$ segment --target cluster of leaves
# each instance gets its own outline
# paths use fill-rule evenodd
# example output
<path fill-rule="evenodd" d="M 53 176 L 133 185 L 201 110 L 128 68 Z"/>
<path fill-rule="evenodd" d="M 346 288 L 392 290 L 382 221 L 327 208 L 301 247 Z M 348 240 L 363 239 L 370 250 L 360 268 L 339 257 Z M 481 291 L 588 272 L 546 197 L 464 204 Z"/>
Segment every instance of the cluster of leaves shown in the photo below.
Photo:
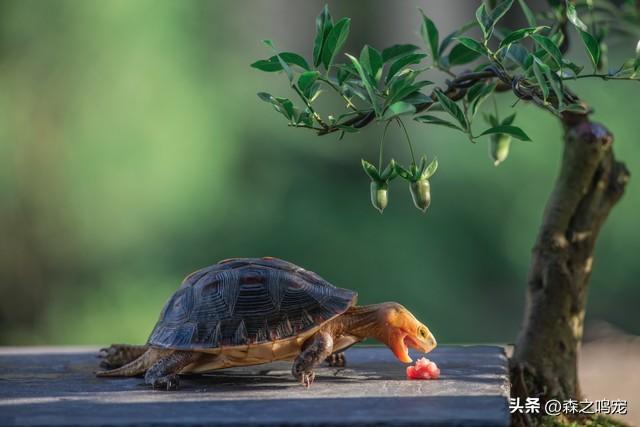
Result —
<path fill-rule="evenodd" d="M 357 56 L 346 53 L 344 62 L 335 61 L 349 36 L 350 18 L 342 18 L 335 23 L 326 5 L 316 20 L 316 32 L 311 63 L 297 53 L 277 51 L 270 40 L 263 41 L 274 52 L 270 58 L 253 63 L 252 67 L 268 72 L 283 72 L 303 105 L 298 108 L 291 99 L 264 93 L 257 94 L 288 120 L 289 126 L 309 128 L 323 134 L 339 131 L 341 139 L 345 133 L 356 132 L 373 119 L 387 125 L 395 121 L 405 130 L 412 157 L 410 165 L 405 167 L 394 161 L 386 169 L 389 174 L 382 173 L 382 140 L 380 161 L 377 169 L 367 162 L 363 167 L 372 180 L 372 203 L 374 183 L 378 191 L 388 191 L 388 182 L 397 175 L 414 185 L 428 168 L 417 164 L 403 120 L 412 119 L 421 123 L 443 126 L 462 132 L 474 143 L 477 138 L 489 135 L 492 143 L 490 153 L 495 165 L 506 159 L 509 144 L 504 144 L 498 156 L 496 141 L 531 140 L 522 129 L 513 125 L 515 114 L 500 122 L 496 115 L 485 116 L 490 127 L 476 133 L 473 126 L 475 117 L 486 99 L 505 89 L 520 99 L 531 101 L 559 116 L 567 111 L 586 114 L 585 106 L 565 87 L 568 80 L 590 77 L 609 79 L 640 80 L 640 41 L 634 55 L 617 68 L 604 72 L 606 52 L 605 36 L 618 35 L 612 25 L 615 19 L 625 19 L 629 32 L 640 19 L 634 1 L 626 1 L 621 9 L 608 2 L 548 0 L 549 8 L 542 14 L 535 15 L 523 0 L 518 0 L 519 8 L 527 23 L 526 28 L 506 29 L 500 26 L 500 21 L 513 6 L 515 0 L 505 0 L 490 8 L 485 2 L 476 10 L 475 19 L 441 39 L 436 24 L 421 10 L 421 35 L 427 50 L 413 44 L 396 44 L 380 50 L 366 44 Z M 593 67 L 593 72 L 584 73 L 584 67 L 573 62 L 565 56 L 569 23 L 584 46 Z M 324 117 L 313 106 L 324 88 L 334 91 L 344 102 L 344 111 Z M 420 77 L 427 69 L 446 73 L 451 79 L 445 88 L 431 88 L 427 94 L 424 89 L 435 84 Z M 478 39 L 466 35 L 474 27 L 482 36 Z M 463 65 L 463 73 L 455 73 Z"/>

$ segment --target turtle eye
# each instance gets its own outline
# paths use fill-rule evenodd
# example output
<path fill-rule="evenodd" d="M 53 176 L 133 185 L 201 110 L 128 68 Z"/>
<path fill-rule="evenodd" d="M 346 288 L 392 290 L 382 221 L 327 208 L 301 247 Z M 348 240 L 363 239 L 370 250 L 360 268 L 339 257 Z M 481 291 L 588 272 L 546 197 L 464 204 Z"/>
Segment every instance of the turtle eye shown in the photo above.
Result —
<path fill-rule="evenodd" d="M 418 333 L 420 337 L 421 338 L 426 338 L 428 334 L 426 328 L 424 327 L 420 327 Z"/>

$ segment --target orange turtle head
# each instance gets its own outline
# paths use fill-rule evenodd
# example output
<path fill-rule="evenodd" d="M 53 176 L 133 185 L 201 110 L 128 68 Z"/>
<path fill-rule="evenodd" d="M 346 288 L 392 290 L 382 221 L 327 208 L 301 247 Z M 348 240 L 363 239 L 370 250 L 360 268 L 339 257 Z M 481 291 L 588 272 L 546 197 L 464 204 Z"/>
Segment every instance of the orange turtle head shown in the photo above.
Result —
<path fill-rule="evenodd" d="M 408 350 L 410 348 L 426 353 L 432 350 L 436 347 L 437 343 L 433 335 L 427 326 L 417 320 L 413 314 L 400 304 L 393 302 L 380 304 L 377 315 L 378 321 L 376 337 L 391 349 L 395 356 L 401 361 L 405 363 L 409 363 L 413 360 L 409 357 Z"/>

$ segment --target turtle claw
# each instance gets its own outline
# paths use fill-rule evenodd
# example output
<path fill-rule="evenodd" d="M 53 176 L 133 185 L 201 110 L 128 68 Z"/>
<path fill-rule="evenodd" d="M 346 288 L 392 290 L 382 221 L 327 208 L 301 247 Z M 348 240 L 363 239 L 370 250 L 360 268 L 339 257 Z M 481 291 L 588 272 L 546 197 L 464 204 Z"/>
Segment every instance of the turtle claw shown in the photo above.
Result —
<path fill-rule="evenodd" d="M 167 375 L 163 377 L 154 378 L 150 381 L 146 381 L 151 384 L 151 385 L 154 390 L 168 390 L 166 391 L 177 390 L 179 387 L 179 380 L 177 374 L 170 374 L 172 375 Z"/>
<path fill-rule="evenodd" d="M 315 372 L 311 371 L 307 372 L 303 372 L 300 374 L 299 381 L 304 387 L 308 389 L 314 381 L 315 377 Z"/>
<path fill-rule="evenodd" d="M 121 350 L 121 346 L 114 344 L 107 348 L 101 348 L 98 353 L 97 357 L 104 360 L 100 363 L 100 367 L 107 369 L 111 369 L 115 367 L 121 366 L 123 364 Z"/>

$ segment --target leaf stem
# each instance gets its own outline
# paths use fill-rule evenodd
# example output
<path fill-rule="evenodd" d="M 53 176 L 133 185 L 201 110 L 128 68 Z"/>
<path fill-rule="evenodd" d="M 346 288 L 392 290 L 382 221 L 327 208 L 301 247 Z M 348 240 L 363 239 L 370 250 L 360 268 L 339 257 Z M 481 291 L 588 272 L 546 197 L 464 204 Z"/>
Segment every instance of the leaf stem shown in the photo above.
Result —
<path fill-rule="evenodd" d="M 391 121 L 390 120 L 386 122 L 382 135 L 380 142 L 379 153 L 379 163 L 378 167 L 379 171 L 382 171 L 383 157 L 383 147 L 386 134 Z"/>
<path fill-rule="evenodd" d="M 438 62 L 439 63 L 434 63 L 435 68 L 442 72 L 447 74 L 448 75 L 453 78 L 455 78 L 458 76 L 455 74 L 447 68 L 445 68 Z"/>
<path fill-rule="evenodd" d="M 401 126 L 404 131 L 409 148 L 411 155 L 413 164 L 415 165 L 417 164 L 416 162 L 414 153 L 411 141 L 407 130 L 403 122 L 400 118 L 396 118 L 397 123 L 398 122 L 399 126 Z"/>

